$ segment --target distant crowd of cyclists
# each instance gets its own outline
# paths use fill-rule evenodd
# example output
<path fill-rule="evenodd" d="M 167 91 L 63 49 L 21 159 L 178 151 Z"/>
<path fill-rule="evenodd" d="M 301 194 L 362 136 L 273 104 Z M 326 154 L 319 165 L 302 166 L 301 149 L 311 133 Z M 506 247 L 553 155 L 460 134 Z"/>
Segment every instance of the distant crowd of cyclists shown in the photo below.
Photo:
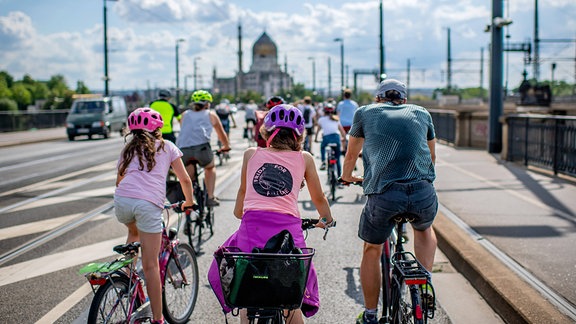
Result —
<path fill-rule="evenodd" d="M 257 145 L 246 149 L 243 156 L 241 181 L 233 213 L 241 222 L 239 229 L 226 242 L 251 250 L 250 244 L 265 244 L 270 237 L 285 229 L 289 229 L 299 247 L 306 247 L 301 229 L 298 194 L 305 183 L 321 220 L 317 227 L 328 228 L 335 223 L 320 183 L 312 143 L 320 141 L 320 169 L 326 169 L 326 146 L 335 142 L 338 173 L 344 182 L 362 182 L 364 193 L 368 198 L 360 217 L 358 235 L 365 243 L 360 273 L 365 308 L 355 321 L 359 324 L 376 324 L 380 275 L 379 257 L 382 251 L 382 244 L 392 231 L 395 215 L 412 214 L 416 256 L 430 272 L 437 243 L 431 225 L 438 207 L 435 190 L 432 184 L 435 178 L 435 135 L 431 116 L 424 107 L 406 104 L 407 88 L 402 82 L 388 78 L 379 84 L 373 104 L 360 107 L 352 98 L 351 89 L 344 90 L 340 101 L 330 98 L 322 102 L 315 102 L 308 96 L 290 104 L 280 96 L 272 96 L 259 106 L 253 101 L 244 104 L 245 118 L 243 137 L 252 137 Z M 142 259 L 153 315 L 153 323 L 163 323 L 157 257 L 163 201 L 166 196 L 165 179 L 169 166 L 175 169 L 186 197 L 184 206 L 194 205 L 188 163 L 194 159 L 204 170 L 209 206 L 220 206 L 220 200 L 215 196 L 216 170 L 211 142 L 213 131 L 217 136 L 221 151 L 230 151 L 229 128 L 238 126 L 234 116 L 234 106 L 225 98 L 212 108 L 213 95 L 204 89 L 192 92 L 189 106 L 182 111 L 170 102 L 172 96 L 169 90 L 160 90 L 157 99 L 146 107 L 137 109 L 129 115 L 127 143 L 120 156 L 115 203 L 118 220 L 128 227 L 128 242 L 142 240 Z M 316 273 L 312 270 L 309 277 L 310 286 L 301 311 L 291 313 L 289 323 L 303 323 L 303 316 L 313 316 L 319 307 Z M 364 166 L 363 177 L 352 174 L 361 152 Z M 176 137 L 173 122 L 179 120 L 180 132 Z M 339 160 L 343 151 L 345 155 L 343 166 Z"/>

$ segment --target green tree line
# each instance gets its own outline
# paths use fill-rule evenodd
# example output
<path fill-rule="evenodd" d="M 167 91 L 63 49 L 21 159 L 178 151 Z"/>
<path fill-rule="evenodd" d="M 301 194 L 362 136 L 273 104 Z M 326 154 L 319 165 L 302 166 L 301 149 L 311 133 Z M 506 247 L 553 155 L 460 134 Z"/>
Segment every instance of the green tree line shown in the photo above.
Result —
<path fill-rule="evenodd" d="M 33 79 L 29 74 L 24 75 L 21 80 L 17 80 L 6 71 L 0 71 L 0 111 L 11 111 L 26 110 L 29 106 L 41 102 L 41 109 L 49 110 L 58 109 L 67 109 L 71 106 L 73 94 L 86 94 L 91 92 L 83 81 L 78 81 L 75 91 L 69 88 L 63 75 L 54 75 L 47 81 L 41 81 Z"/>

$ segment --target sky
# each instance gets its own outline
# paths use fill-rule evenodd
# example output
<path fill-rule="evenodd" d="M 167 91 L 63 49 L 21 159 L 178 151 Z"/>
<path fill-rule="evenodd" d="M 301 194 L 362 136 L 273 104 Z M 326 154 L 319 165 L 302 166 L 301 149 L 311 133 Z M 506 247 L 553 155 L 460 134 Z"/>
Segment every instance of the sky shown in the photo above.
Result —
<path fill-rule="evenodd" d="M 340 42 L 334 42 L 335 37 L 343 39 L 346 83 L 353 86 L 353 71 L 379 69 L 380 55 L 379 1 L 325 0 L 294 0 L 286 1 L 264 0 L 60 0 L 0 0 L 0 69 L 8 72 L 17 80 L 28 74 L 36 80 L 47 80 L 55 74 L 62 74 L 71 88 L 75 88 L 77 81 L 83 81 L 93 92 L 104 89 L 103 6 L 107 7 L 110 91 L 174 87 L 176 83 L 176 44 L 179 39 L 178 48 L 180 88 L 192 89 L 195 62 L 198 88 L 211 88 L 213 71 L 220 77 L 232 77 L 238 69 L 238 24 L 242 25 L 243 71 L 247 72 L 252 62 L 252 45 L 265 31 L 277 45 L 279 65 L 286 66 L 296 82 L 312 88 L 315 75 L 317 89 L 328 88 L 328 60 L 331 64 L 331 90 L 340 87 Z M 480 86 L 481 54 L 484 58 L 483 87 L 488 87 L 490 33 L 483 32 L 492 15 L 492 0 L 383 0 L 385 67 L 387 76 L 408 82 L 407 66 L 410 62 L 410 88 L 446 87 L 448 30 L 450 30 L 452 63 L 452 85 L 462 88 Z M 540 79 L 554 79 L 574 83 L 576 43 L 556 41 L 576 38 L 576 0 L 539 0 L 539 29 L 541 66 Z M 531 42 L 534 32 L 534 0 L 503 1 L 504 14 L 514 22 L 503 30 L 511 43 Z M 531 79 L 533 68 L 523 64 L 523 54 L 519 52 L 505 52 L 504 84 L 512 88 L 519 86 L 525 67 Z M 360 74 L 357 85 L 364 90 L 375 90 L 375 77 Z M 557 63 L 553 74 L 551 64 Z"/>

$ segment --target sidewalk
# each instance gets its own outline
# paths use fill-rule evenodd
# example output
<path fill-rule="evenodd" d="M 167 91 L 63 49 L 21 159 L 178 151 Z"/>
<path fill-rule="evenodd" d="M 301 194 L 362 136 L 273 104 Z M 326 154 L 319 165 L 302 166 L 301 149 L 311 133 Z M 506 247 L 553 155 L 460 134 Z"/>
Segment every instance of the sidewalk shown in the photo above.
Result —
<path fill-rule="evenodd" d="M 0 133 L 0 147 L 5 147 L 18 145 L 23 144 L 65 139 L 67 138 L 66 129 L 65 127 L 60 127 L 58 128 L 38 129 L 25 131 L 11 132 Z"/>
<path fill-rule="evenodd" d="M 549 323 L 573 323 L 576 319 L 574 313 L 568 318 L 566 308 L 561 311 L 557 302 L 553 304 L 544 296 L 543 291 L 528 283 L 531 275 L 542 281 L 569 300 L 568 312 L 572 312 L 576 287 L 573 278 L 576 255 L 575 249 L 570 249 L 576 241 L 576 183 L 526 169 L 522 166 L 501 161 L 497 155 L 492 155 L 483 150 L 459 149 L 443 145 L 437 145 L 437 178 L 435 183 L 441 205 L 434 227 L 438 238 L 439 247 L 455 267 L 506 322 Z M 0 148 L 27 143 L 66 139 L 66 131 L 64 127 L 20 132 L 0 133 Z M 511 269 L 515 261 L 517 266 L 527 269 L 528 275 L 520 275 Z M 458 283 L 452 283 L 455 290 L 462 289 Z"/>

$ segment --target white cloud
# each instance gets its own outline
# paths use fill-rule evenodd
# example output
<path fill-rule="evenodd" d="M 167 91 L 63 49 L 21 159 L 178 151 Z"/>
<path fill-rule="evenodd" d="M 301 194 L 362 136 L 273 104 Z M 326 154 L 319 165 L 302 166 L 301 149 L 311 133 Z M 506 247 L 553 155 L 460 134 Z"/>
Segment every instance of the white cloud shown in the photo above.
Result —
<path fill-rule="evenodd" d="M 6 16 L 0 18 L 0 48 L 5 50 L 25 47 L 30 45 L 32 39 L 36 33 L 32 24 L 32 22 L 29 16 L 22 12 L 11 12 Z"/>

